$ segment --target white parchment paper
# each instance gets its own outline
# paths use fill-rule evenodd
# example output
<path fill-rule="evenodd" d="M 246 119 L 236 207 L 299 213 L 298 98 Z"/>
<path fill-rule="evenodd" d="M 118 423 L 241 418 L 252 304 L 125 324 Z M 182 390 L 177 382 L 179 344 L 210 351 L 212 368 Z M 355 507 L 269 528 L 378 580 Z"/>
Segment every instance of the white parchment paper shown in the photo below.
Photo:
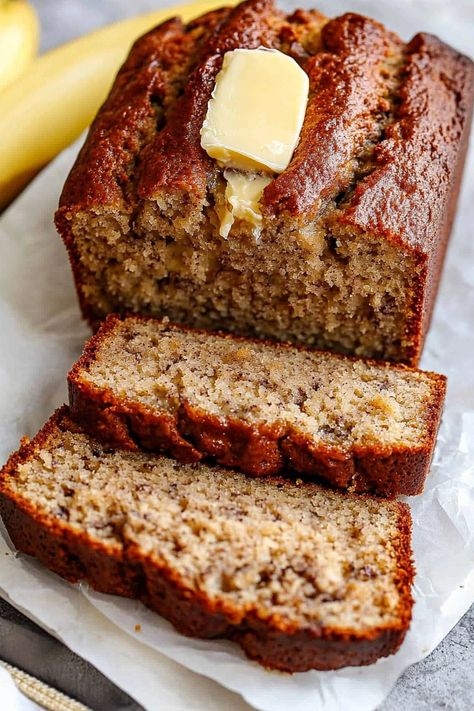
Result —
<path fill-rule="evenodd" d="M 71 586 L 25 557 L 13 555 L 5 538 L 0 535 L 0 592 L 104 673 L 148 709 L 242 709 L 247 707 L 239 698 L 202 677 L 206 677 L 241 695 L 249 704 L 263 711 L 286 711 L 291 706 L 301 711 L 334 711 L 342 709 L 369 711 L 377 706 L 406 667 L 430 653 L 474 601 L 474 241 L 471 227 L 474 222 L 474 167 L 471 152 L 434 318 L 421 366 L 444 373 L 449 377 L 447 402 L 431 472 L 424 495 L 409 501 L 414 519 L 414 547 L 417 570 L 413 624 L 399 653 L 370 667 L 322 673 L 314 671 L 291 676 L 267 671 L 245 659 L 238 647 L 228 642 L 191 640 L 178 635 L 169 624 L 136 602 L 95 593 L 84 586 Z M 80 318 L 66 254 L 51 222 L 63 182 L 77 152 L 77 146 L 66 151 L 45 171 L 0 220 L 0 462 L 4 461 L 24 434 L 33 435 L 51 413 L 66 397 L 65 376 L 89 333 Z M 474 3 L 405 0 L 391 3 L 354 2 L 349 6 L 380 18 L 408 39 L 420 26 L 435 32 L 465 51 L 471 49 Z M 318 5 L 332 14 L 350 8 L 346 2 L 322 2 Z M 203 676 L 192 675 L 170 659 Z"/>

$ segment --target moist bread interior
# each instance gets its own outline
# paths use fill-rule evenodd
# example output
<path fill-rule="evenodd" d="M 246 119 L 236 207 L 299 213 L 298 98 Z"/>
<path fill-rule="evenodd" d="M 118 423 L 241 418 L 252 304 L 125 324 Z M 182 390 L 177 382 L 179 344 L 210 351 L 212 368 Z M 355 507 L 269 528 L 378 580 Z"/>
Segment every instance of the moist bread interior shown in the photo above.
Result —
<path fill-rule="evenodd" d="M 117 321 L 112 332 L 101 339 L 93 359 L 77 373 L 81 381 L 112 392 L 116 397 L 174 414 L 184 401 L 205 413 L 258 425 L 283 425 L 308 435 L 314 443 L 346 449 L 375 445 L 390 450 L 399 446 L 410 447 L 423 446 L 430 433 L 430 405 L 439 383 L 430 373 L 390 367 L 383 364 L 339 358 L 327 353 L 306 351 L 248 341 L 233 340 L 217 335 L 177 329 L 159 322 L 130 318 L 122 322 Z"/>
<path fill-rule="evenodd" d="M 401 601 L 398 586 L 400 504 L 341 494 L 313 485 L 287 485 L 276 480 L 264 481 L 200 464 L 182 465 L 167 458 L 104 450 L 99 443 L 80 433 L 55 430 L 31 459 L 19 465 L 17 473 L 3 484 L 14 496 L 46 515 L 63 521 L 75 531 L 85 531 L 92 542 L 100 542 L 118 551 L 133 543 L 139 546 L 141 553 L 152 558 L 158 566 L 176 571 L 188 589 L 202 592 L 210 599 L 229 601 L 243 613 L 258 609 L 260 618 L 279 616 L 305 627 L 329 626 L 337 630 L 356 629 L 361 633 L 373 627 L 393 624 L 399 619 Z"/>

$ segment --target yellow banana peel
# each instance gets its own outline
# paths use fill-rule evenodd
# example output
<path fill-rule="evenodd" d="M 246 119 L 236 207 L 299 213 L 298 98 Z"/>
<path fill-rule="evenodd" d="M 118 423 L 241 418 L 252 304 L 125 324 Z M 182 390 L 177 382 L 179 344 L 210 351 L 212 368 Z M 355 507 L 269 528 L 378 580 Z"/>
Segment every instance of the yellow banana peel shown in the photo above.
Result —
<path fill-rule="evenodd" d="M 197 2 L 165 9 L 114 24 L 58 48 L 36 59 L 26 74 L 0 93 L 0 132 L 2 147 L 0 155 L 0 208 L 5 207 L 43 166 L 81 134 L 91 121 L 105 97 L 113 79 L 132 42 L 147 30 L 171 16 L 180 15 L 186 22 L 203 13 L 221 6 L 234 4 L 235 0 L 201 0 Z"/>
<path fill-rule="evenodd" d="M 33 7 L 25 0 L 4 0 L 0 4 L 0 91 L 15 81 L 24 72 L 35 56 L 38 48 L 39 28 L 37 17 Z"/>

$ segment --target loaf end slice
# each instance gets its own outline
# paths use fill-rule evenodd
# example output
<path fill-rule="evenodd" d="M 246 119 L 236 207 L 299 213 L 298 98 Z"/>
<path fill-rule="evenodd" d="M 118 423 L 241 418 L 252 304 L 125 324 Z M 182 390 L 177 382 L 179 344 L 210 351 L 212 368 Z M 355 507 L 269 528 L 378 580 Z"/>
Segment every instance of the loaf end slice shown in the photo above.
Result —
<path fill-rule="evenodd" d="M 398 649 L 410 623 L 412 605 L 411 586 L 414 572 L 411 560 L 409 510 L 404 504 L 339 493 L 311 484 L 296 485 L 276 479 L 263 481 L 199 464 L 182 465 L 170 459 L 107 449 L 74 425 L 63 407 L 31 442 L 25 442 L 2 470 L 0 482 L 0 511 L 14 545 L 22 552 L 38 557 L 47 567 L 70 581 L 85 580 L 100 591 L 139 599 L 173 623 L 184 634 L 201 637 L 229 637 L 240 644 L 248 656 L 268 667 L 291 672 L 368 664 Z"/>
<path fill-rule="evenodd" d="M 386 496 L 418 494 L 422 491 L 432 457 L 445 394 L 446 379 L 440 375 L 383 363 L 351 358 L 284 345 L 192 330 L 151 319 L 132 317 L 122 320 L 112 315 L 85 347 L 85 352 L 69 375 L 70 405 L 74 419 L 109 446 L 169 453 L 182 462 L 197 461 L 205 457 L 255 476 L 274 475 L 283 470 L 312 477 L 320 477 L 333 486 Z"/>

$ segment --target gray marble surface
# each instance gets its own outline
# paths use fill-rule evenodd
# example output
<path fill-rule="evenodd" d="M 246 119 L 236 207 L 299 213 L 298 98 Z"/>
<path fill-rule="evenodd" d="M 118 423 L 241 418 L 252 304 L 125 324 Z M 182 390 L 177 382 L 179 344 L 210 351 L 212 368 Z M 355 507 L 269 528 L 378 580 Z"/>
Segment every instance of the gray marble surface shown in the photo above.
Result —
<path fill-rule="evenodd" d="M 68 650 L 42 630 L 11 608 L 7 603 L 0 601 L 0 658 L 18 663 L 17 651 L 21 647 L 24 658 L 24 668 L 86 703 L 96 711 L 140 711 L 140 707 L 117 689 L 95 669 Z M 471 711 L 474 707 L 474 605 L 456 627 L 431 655 L 421 662 L 411 667 L 400 679 L 379 711 L 442 711 Z M 121 18 L 174 4 L 170 1 L 145 0 L 32 0 L 39 14 L 42 28 L 41 50 L 45 51 L 61 43 Z"/>

